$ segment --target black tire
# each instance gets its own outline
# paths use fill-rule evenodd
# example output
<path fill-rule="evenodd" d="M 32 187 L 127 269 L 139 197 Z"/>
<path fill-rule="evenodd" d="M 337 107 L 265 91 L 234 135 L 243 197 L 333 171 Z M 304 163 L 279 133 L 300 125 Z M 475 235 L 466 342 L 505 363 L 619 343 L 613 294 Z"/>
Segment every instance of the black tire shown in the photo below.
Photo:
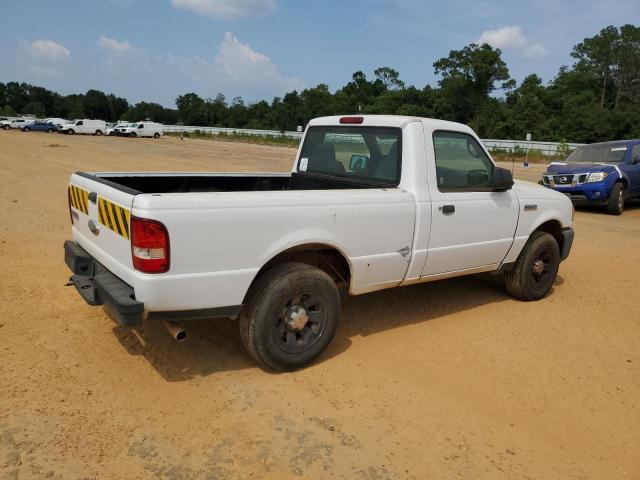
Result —
<path fill-rule="evenodd" d="M 263 366 L 273 370 L 290 371 L 306 366 L 320 355 L 330 342 L 336 331 L 341 312 L 339 291 L 331 277 L 323 271 L 307 264 L 292 262 L 278 265 L 269 270 L 256 280 L 249 290 L 240 315 L 240 329 L 242 342 L 252 357 Z M 295 325 L 295 321 L 302 321 L 302 324 Z"/>
<path fill-rule="evenodd" d="M 154 132 L 153 138 L 156 139 L 160 138 L 160 134 L 156 132 L 155 134 Z"/>
<path fill-rule="evenodd" d="M 4 125 L 1 127 L 5 130 L 9 130 L 11 127 L 8 125 Z"/>
<path fill-rule="evenodd" d="M 614 186 L 611 193 L 610 198 L 607 204 L 606 209 L 607 213 L 614 215 L 619 215 L 623 213 L 624 207 L 624 186 L 621 182 L 617 182 Z"/>
<path fill-rule="evenodd" d="M 52 127 L 51 129 L 50 127 L 48 130 L 47 128 L 47 133 L 52 133 L 53 131 Z"/>
<path fill-rule="evenodd" d="M 30 128 L 29 127 L 25 127 L 21 130 L 24 132 L 29 132 L 30 130 Z"/>
<path fill-rule="evenodd" d="M 132 132 L 128 135 L 132 138 L 138 137 L 136 136 L 138 135 L 134 132 Z"/>
<path fill-rule="evenodd" d="M 74 135 L 75 133 L 76 132 L 72 129 L 68 129 L 66 132 L 71 135 Z"/>
<path fill-rule="evenodd" d="M 101 130 L 96 130 L 95 133 L 96 136 L 102 136 L 102 134 L 103 134 Z"/>
<path fill-rule="evenodd" d="M 505 272 L 505 282 L 506 288 L 510 295 L 522 300 L 529 301 L 539 300 L 548 294 L 552 287 L 558 272 L 560 261 L 560 252 L 558 243 L 552 235 L 546 232 L 536 231 L 530 237 L 511 270 Z"/>

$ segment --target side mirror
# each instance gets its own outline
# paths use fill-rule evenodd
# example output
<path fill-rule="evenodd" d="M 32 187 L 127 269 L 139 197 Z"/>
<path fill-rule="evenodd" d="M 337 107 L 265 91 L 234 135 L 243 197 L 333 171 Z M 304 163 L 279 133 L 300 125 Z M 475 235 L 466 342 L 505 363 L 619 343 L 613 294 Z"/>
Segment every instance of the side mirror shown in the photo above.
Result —
<path fill-rule="evenodd" d="M 491 179 L 490 186 L 495 191 L 506 191 L 512 188 L 514 184 L 513 178 L 512 174 L 510 170 L 498 167 L 495 167 L 493 170 Z"/>
<path fill-rule="evenodd" d="M 355 154 L 351 156 L 349 164 L 349 171 L 353 171 L 363 170 L 368 167 L 369 157 Z"/>

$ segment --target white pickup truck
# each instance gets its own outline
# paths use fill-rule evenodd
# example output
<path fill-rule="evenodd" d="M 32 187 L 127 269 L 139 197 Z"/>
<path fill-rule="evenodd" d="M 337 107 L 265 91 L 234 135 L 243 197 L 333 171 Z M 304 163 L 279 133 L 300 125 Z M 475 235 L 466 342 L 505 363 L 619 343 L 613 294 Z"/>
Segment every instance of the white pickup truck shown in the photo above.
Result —
<path fill-rule="evenodd" d="M 317 118 L 309 123 L 290 174 L 117 173 L 74 173 L 68 190 L 73 240 L 65 242 L 65 258 L 77 290 L 90 305 L 104 305 L 112 317 L 123 325 L 137 327 L 144 321 L 164 321 L 177 337 L 185 336 L 177 322 L 192 318 L 239 317 L 242 341 L 251 355 L 266 368 L 284 370 L 298 369 L 315 359 L 333 339 L 341 313 L 341 290 L 356 295 L 383 289 L 502 269 L 508 293 L 522 300 L 538 300 L 550 292 L 561 261 L 568 256 L 573 240 L 571 201 L 562 194 L 531 183 L 513 181 L 510 171 L 496 166 L 473 131 L 463 124 L 407 116 L 361 116 Z"/>

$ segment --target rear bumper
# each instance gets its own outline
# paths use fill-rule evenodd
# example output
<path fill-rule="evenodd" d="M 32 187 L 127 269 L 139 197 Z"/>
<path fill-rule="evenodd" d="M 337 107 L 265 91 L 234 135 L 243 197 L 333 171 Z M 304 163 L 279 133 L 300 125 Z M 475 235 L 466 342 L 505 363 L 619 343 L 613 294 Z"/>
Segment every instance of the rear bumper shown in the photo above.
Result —
<path fill-rule="evenodd" d="M 561 256 L 560 260 L 563 261 L 569 256 L 572 246 L 574 238 L 574 230 L 571 228 L 567 228 L 562 230 L 561 234 L 563 239 L 561 252 Z"/>
<path fill-rule="evenodd" d="M 90 305 L 94 306 L 103 305 L 111 317 L 123 326 L 130 327 L 136 327 L 141 326 L 144 319 L 155 320 L 183 320 L 225 318 L 236 318 L 240 313 L 242 305 L 237 305 L 209 308 L 191 309 L 175 311 L 145 311 L 144 303 L 136 300 L 134 288 L 115 275 L 105 267 L 74 241 L 66 241 L 64 245 L 65 257 L 65 262 L 72 272 L 71 281 L 83 299 Z"/>
<path fill-rule="evenodd" d="M 135 300 L 134 289 L 117 277 L 98 262 L 74 241 L 66 241 L 64 245 L 65 255 L 65 262 L 72 272 L 71 281 L 83 299 L 90 305 L 104 305 L 110 316 L 122 325 L 130 327 L 141 326 L 144 315 L 144 303 Z"/>

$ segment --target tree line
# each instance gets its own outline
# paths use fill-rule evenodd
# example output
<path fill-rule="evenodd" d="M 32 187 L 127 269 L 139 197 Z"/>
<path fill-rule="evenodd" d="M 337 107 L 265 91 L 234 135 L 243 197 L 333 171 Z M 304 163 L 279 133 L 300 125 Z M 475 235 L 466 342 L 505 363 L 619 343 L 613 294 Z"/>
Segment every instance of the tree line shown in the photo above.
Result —
<path fill-rule="evenodd" d="M 440 78 L 436 87 L 427 85 L 422 88 L 406 84 L 395 69 L 386 66 L 376 69 L 371 78 L 358 70 L 346 85 L 332 93 L 325 84 L 275 97 L 270 103 L 264 100 L 247 104 L 240 96 L 228 101 L 222 93 L 213 98 L 203 98 L 193 92 L 178 96 L 175 101 L 176 109 L 166 108 L 156 103 L 140 102 L 132 106 L 125 98 L 95 90 L 64 96 L 41 87 L 16 82 L 0 83 L 0 114 L 11 116 L 18 114 L 70 118 L 100 118 L 108 121 L 148 119 L 166 124 L 285 130 L 293 130 L 317 116 L 359 113 L 411 115 L 444 119 L 468 124 L 484 138 L 522 139 L 530 132 L 535 140 L 587 142 L 640 137 L 640 26 L 626 25 L 619 27 L 609 26 L 574 46 L 571 52 L 574 65 L 561 67 L 554 79 L 546 84 L 535 74 L 528 75 L 519 85 L 511 77 L 501 51 L 486 44 L 471 44 L 433 62 L 434 71 Z"/>

